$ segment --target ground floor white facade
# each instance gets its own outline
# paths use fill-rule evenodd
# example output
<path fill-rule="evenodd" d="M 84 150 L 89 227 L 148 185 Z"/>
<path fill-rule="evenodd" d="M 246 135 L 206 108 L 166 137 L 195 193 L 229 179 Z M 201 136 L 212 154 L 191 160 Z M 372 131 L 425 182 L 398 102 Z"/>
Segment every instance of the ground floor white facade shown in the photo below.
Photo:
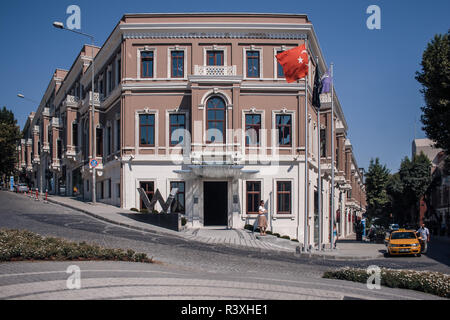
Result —
<path fill-rule="evenodd" d="M 170 159 L 156 159 L 149 156 L 140 155 L 130 158 L 110 161 L 98 168 L 96 176 L 96 189 L 97 201 L 128 209 L 135 208 L 139 210 L 144 208 L 137 188 L 143 187 L 148 189 L 149 195 L 159 190 L 163 198 L 167 199 L 174 184 L 182 183 L 181 197 L 183 204 L 183 216 L 187 219 L 187 228 L 200 228 L 212 226 L 222 226 L 228 228 L 243 228 L 247 225 L 253 225 L 258 215 L 254 212 L 249 212 L 249 199 L 256 199 L 248 193 L 249 183 L 258 186 L 256 196 L 258 200 L 264 200 L 268 221 L 268 230 L 274 233 L 304 242 L 305 224 L 305 162 L 301 158 L 295 161 L 280 161 L 276 164 L 228 165 L 188 165 L 176 164 Z M 57 194 L 61 183 L 66 187 L 66 195 L 79 197 L 89 201 L 92 197 L 92 172 L 88 166 L 65 160 L 62 164 L 63 170 L 47 172 L 43 170 L 48 159 L 43 156 L 37 167 L 34 184 L 41 190 L 47 190 Z M 322 196 L 321 200 L 322 216 L 318 215 L 317 167 L 312 160 L 309 164 L 308 179 L 308 208 L 307 231 L 310 244 L 318 244 L 320 235 L 324 244 L 330 244 L 332 227 L 331 218 L 331 177 L 327 174 L 322 174 Z M 345 191 L 336 183 L 334 194 L 335 220 L 339 237 L 344 237 L 353 233 L 355 220 L 362 215 L 362 210 L 353 202 L 347 201 Z M 286 188 L 284 195 L 280 190 L 280 184 Z M 161 208 L 158 203 L 155 208 L 158 212 Z"/>

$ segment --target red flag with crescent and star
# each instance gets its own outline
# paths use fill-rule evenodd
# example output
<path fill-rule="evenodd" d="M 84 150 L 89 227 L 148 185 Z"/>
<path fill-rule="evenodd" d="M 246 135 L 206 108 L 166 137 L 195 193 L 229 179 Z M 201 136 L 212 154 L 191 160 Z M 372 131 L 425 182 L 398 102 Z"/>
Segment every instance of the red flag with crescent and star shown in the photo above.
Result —
<path fill-rule="evenodd" d="M 308 62 L 309 64 L 308 54 L 304 43 L 297 47 L 280 53 L 276 55 L 277 60 L 283 68 L 284 74 L 287 82 L 289 83 L 297 81 L 297 80 L 305 77 L 308 73 Z"/>

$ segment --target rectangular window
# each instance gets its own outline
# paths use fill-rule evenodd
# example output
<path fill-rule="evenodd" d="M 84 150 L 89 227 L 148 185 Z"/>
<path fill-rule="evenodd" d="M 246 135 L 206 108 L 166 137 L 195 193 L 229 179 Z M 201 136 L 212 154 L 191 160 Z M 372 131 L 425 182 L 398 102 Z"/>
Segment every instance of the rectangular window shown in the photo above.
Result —
<path fill-rule="evenodd" d="M 327 156 L 326 153 L 326 129 L 320 129 L 320 155 L 321 157 L 325 157 Z"/>
<path fill-rule="evenodd" d="M 145 114 L 139 116 L 139 122 L 140 142 L 140 146 L 154 146 L 155 144 L 155 115 L 153 114 L 147 115 Z"/>
<path fill-rule="evenodd" d="M 277 213 L 280 214 L 291 214 L 291 182 L 289 181 L 278 181 L 277 184 Z"/>
<path fill-rule="evenodd" d="M 247 195 L 246 193 L 247 207 L 247 214 L 258 214 L 258 210 L 261 199 L 261 182 L 257 181 L 247 181 L 246 185 L 246 189 Z"/>
<path fill-rule="evenodd" d="M 173 211 L 171 212 L 184 214 L 185 212 L 185 182 L 181 181 L 174 181 L 170 182 L 170 187 L 171 191 L 174 188 L 178 188 L 178 191 L 176 195 L 174 200 L 178 200 L 173 202 L 172 210 Z"/>
<path fill-rule="evenodd" d="M 106 154 L 109 155 L 111 154 L 111 149 L 112 151 L 111 145 L 112 141 L 111 132 L 111 126 L 109 126 L 107 127 L 106 136 Z"/>
<path fill-rule="evenodd" d="M 279 62 L 277 60 L 277 77 L 280 78 L 284 78 L 284 72 L 283 68 Z M 277 55 L 278 54 L 284 51 L 277 51 Z"/>
<path fill-rule="evenodd" d="M 117 184 L 116 185 L 116 197 L 120 199 L 120 183 L 119 183 Z"/>
<path fill-rule="evenodd" d="M 336 146 L 335 161 L 336 165 L 335 163 L 337 169 L 339 170 L 339 139 L 336 139 Z"/>
<path fill-rule="evenodd" d="M 112 190 L 111 179 L 109 179 L 107 180 L 108 184 L 108 198 L 112 198 Z"/>
<path fill-rule="evenodd" d="M 170 114 L 169 124 L 170 136 L 170 146 L 174 146 L 183 142 L 184 141 L 184 129 L 187 129 L 186 128 L 185 119 L 185 115 L 183 114 Z M 183 130 L 178 130 L 177 132 L 177 129 L 183 129 Z"/>
<path fill-rule="evenodd" d="M 154 182 L 150 182 L 140 182 L 140 187 L 143 188 L 145 193 L 146 193 L 149 200 L 150 201 L 152 200 L 154 193 Z M 146 209 L 146 207 L 142 199 L 141 200 L 141 209 Z"/>
<path fill-rule="evenodd" d="M 224 52 L 222 51 L 207 51 L 207 65 L 210 66 L 223 66 L 224 64 Z"/>
<path fill-rule="evenodd" d="M 120 150 L 120 119 L 117 119 L 116 122 L 116 133 L 115 148 L 116 152 L 118 150 Z"/>
<path fill-rule="evenodd" d="M 120 84 L 121 82 L 121 59 L 118 59 L 117 62 L 117 84 Z"/>
<path fill-rule="evenodd" d="M 260 55 L 259 51 L 248 51 L 246 52 L 247 66 L 247 77 L 252 78 L 259 78 L 260 76 Z"/>
<path fill-rule="evenodd" d="M 261 119 L 261 115 L 247 114 L 245 116 L 245 136 L 246 146 L 259 146 L 260 144 L 260 139 Z"/>
<path fill-rule="evenodd" d="M 184 76 L 184 51 L 172 51 L 171 54 L 171 63 L 172 61 L 171 68 L 171 77 L 174 78 L 183 78 Z"/>
<path fill-rule="evenodd" d="M 276 115 L 276 128 L 278 135 L 278 145 L 281 146 L 291 146 L 292 144 L 292 128 L 291 115 Z"/>
<path fill-rule="evenodd" d="M 112 83 L 113 83 L 112 76 L 112 72 L 110 69 L 107 73 L 108 77 L 107 75 L 108 87 L 108 94 L 111 93 L 111 92 L 113 88 Z"/>
<path fill-rule="evenodd" d="M 143 51 L 145 52 L 141 52 L 141 77 L 144 78 L 153 78 L 154 60 L 154 52 L 152 51 Z"/>
<path fill-rule="evenodd" d="M 96 131 L 96 155 L 100 157 L 104 156 L 103 155 L 103 131 L 101 128 L 97 128 Z"/>
<path fill-rule="evenodd" d="M 60 159 L 62 158 L 62 141 L 58 139 L 57 142 L 57 158 Z"/>
<path fill-rule="evenodd" d="M 75 147 L 79 146 L 78 145 L 78 127 L 77 123 L 73 123 L 72 126 L 72 145 Z"/>

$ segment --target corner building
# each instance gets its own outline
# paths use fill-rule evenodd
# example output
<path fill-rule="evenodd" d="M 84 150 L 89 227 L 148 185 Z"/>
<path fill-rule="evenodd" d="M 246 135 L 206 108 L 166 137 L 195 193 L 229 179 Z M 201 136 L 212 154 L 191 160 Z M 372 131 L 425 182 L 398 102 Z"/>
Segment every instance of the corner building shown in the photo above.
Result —
<path fill-rule="evenodd" d="M 256 219 L 260 199 L 266 202 L 270 230 L 303 241 L 305 218 L 305 142 L 308 143 L 309 181 L 308 186 L 309 212 L 307 223 L 311 243 L 317 243 L 319 228 L 317 195 L 318 157 L 321 156 L 323 195 L 322 199 L 324 242 L 329 242 L 331 226 L 331 154 L 335 152 L 335 217 L 341 237 L 353 233 L 353 224 L 365 210 L 364 186 L 347 133 L 348 128 L 338 97 L 334 96 L 335 113 L 331 115 L 331 95 L 323 95 L 319 128 L 317 112 L 311 105 L 314 75 L 317 69 L 323 74 L 327 67 L 312 25 L 306 15 L 274 14 L 205 13 L 197 14 L 125 14 L 101 48 L 85 45 L 69 70 L 56 70 L 37 110 L 26 123 L 27 135 L 19 147 L 21 158 L 18 165 L 25 169 L 29 183 L 43 191 L 58 193 L 64 186 L 65 194 L 91 200 L 92 176 L 89 161 L 94 158 L 98 161 L 96 182 L 97 200 L 127 209 L 144 207 L 136 188 L 142 187 L 151 198 L 157 188 L 166 199 L 172 188 L 178 187 L 177 198 L 181 206 L 176 209 L 186 217 L 188 227 L 222 226 L 232 228 L 242 228 Z M 310 58 L 308 80 L 308 139 L 305 139 L 305 78 L 288 85 L 275 57 L 277 53 L 301 45 L 306 41 L 310 57 L 318 57 L 318 64 Z M 91 102 L 95 104 L 96 151 L 92 153 Z M 91 87 L 91 61 L 95 58 L 95 87 Z M 331 135 L 331 121 L 335 123 L 335 136 Z M 331 140 L 335 139 L 335 150 L 331 150 Z"/>

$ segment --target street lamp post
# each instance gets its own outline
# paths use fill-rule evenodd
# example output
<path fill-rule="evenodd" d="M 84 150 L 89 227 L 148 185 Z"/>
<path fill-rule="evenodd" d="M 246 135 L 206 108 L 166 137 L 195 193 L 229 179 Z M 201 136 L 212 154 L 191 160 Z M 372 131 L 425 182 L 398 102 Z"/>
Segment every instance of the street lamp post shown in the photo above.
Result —
<path fill-rule="evenodd" d="M 94 55 L 94 37 L 88 34 L 73 30 L 65 28 L 63 22 L 54 22 L 53 25 L 56 28 L 73 32 L 90 38 L 92 46 L 92 60 L 91 83 L 91 97 L 90 95 L 91 103 L 91 118 L 92 138 L 93 136 L 92 143 L 92 159 L 96 159 L 96 139 L 95 116 L 94 93 L 95 89 L 94 86 L 95 62 Z M 96 168 L 92 166 L 92 201 L 95 205 L 96 201 Z"/>
<path fill-rule="evenodd" d="M 17 96 L 18 97 L 25 100 L 29 101 L 36 104 L 38 104 L 40 103 L 36 101 L 27 97 L 23 94 L 22 93 L 18 93 Z"/>

